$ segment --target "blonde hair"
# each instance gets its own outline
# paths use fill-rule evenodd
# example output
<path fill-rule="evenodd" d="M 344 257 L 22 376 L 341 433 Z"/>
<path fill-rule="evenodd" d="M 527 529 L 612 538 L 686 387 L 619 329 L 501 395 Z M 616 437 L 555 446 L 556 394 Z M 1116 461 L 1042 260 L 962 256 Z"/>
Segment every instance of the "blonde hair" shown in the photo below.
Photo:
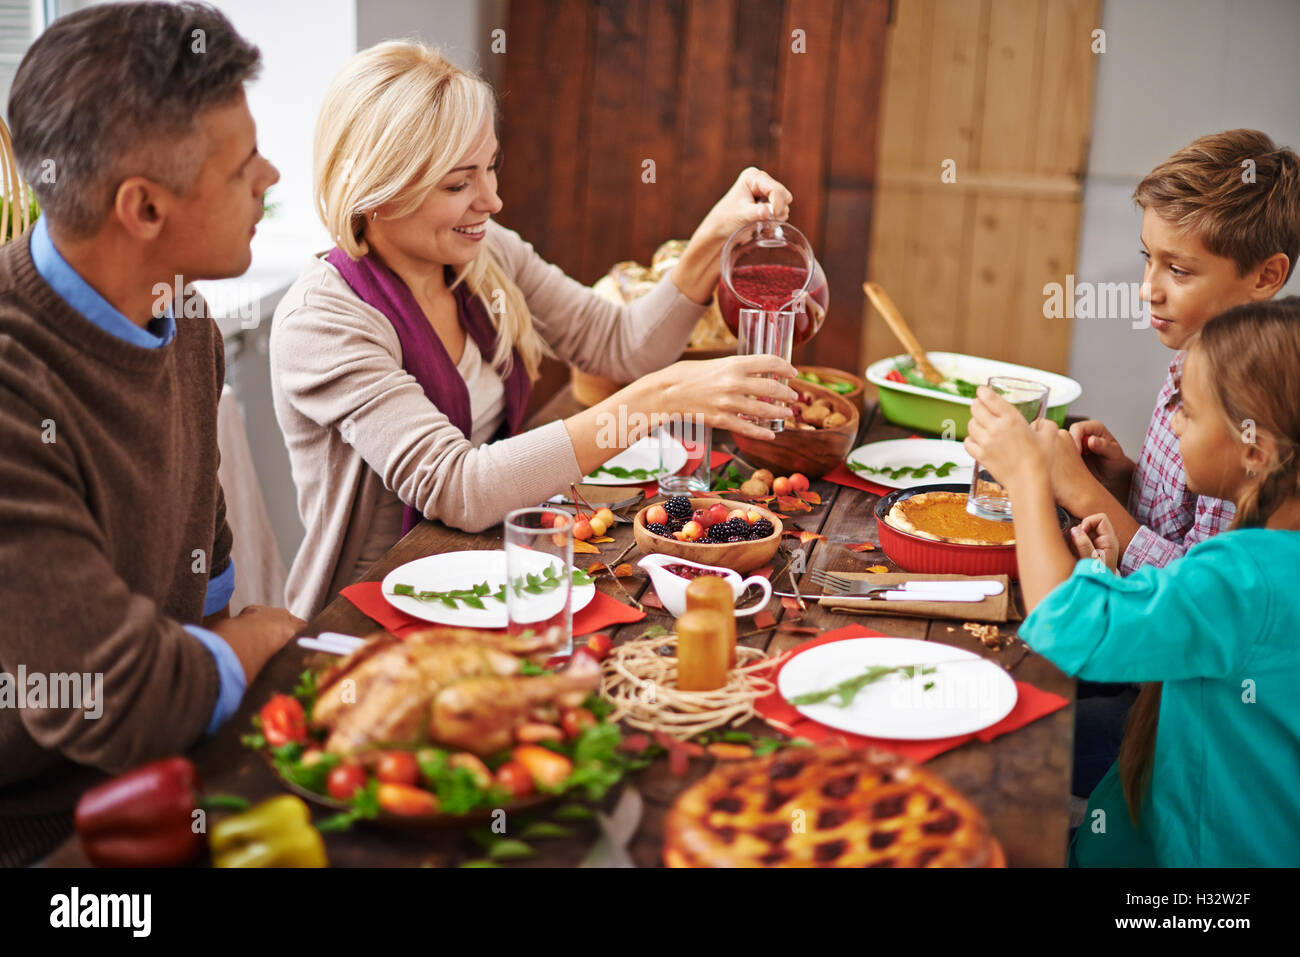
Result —
<path fill-rule="evenodd" d="M 389 41 L 356 54 L 335 77 L 326 94 L 315 128 L 313 173 L 316 208 L 334 243 L 356 260 L 370 252 L 365 237 L 365 211 L 389 204 L 399 217 L 413 212 L 461 159 L 479 145 L 484 121 L 496 119 L 496 101 L 491 87 L 479 77 L 452 64 L 436 50 L 415 42 Z M 497 331 L 497 348 L 490 362 L 503 376 L 509 371 L 513 349 L 517 350 L 530 378 L 535 379 L 546 347 L 537 332 L 522 293 L 506 273 L 492 244 L 488 241 L 474 261 L 458 269 L 452 288 L 462 283 L 482 301 Z"/>
<path fill-rule="evenodd" d="M 1263 526 L 1274 512 L 1287 501 L 1300 495 L 1300 405 L 1295 398 L 1300 392 L 1300 297 L 1293 296 L 1278 300 L 1247 303 L 1229 309 L 1206 324 L 1187 346 L 1205 361 L 1205 379 L 1230 430 L 1240 432 L 1247 422 L 1253 423 L 1256 435 L 1266 434 L 1276 443 L 1277 455 L 1260 482 L 1243 491 L 1237 500 L 1232 529 Z M 1119 754 L 1119 776 L 1132 821 L 1139 823 L 1141 804 L 1149 788 L 1153 766 L 1162 684 L 1145 683 L 1129 715 Z"/>

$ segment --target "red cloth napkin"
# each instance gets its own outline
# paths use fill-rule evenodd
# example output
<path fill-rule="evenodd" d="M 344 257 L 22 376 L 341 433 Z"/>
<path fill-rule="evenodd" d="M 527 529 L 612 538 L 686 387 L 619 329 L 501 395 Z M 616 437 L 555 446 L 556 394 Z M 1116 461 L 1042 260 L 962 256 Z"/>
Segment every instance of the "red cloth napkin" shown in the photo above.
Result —
<path fill-rule="evenodd" d="M 393 634 L 402 637 L 412 632 L 432 627 L 431 623 L 407 614 L 393 607 L 383 596 L 381 583 L 372 581 L 353 584 L 340 592 L 360 610 Z M 598 590 L 592 602 L 573 615 L 573 632 L 575 637 L 592 634 L 614 625 L 639 621 L 645 618 L 645 614 Z"/>
<path fill-rule="evenodd" d="M 826 481 L 844 486 L 861 490 L 876 495 L 883 496 L 894 490 L 866 480 L 850 470 L 842 463 L 821 477 Z"/>
<path fill-rule="evenodd" d="M 1014 709 L 999 722 L 978 732 L 941 739 L 918 741 L 874 738 L 849 733 L 830 728 L 803 716 L 776 691 L 756 703 L 756 710 L 766 719 L 789 727 L 795 735 L 815 742 L 837 741 L 855 749 L 874 747 L 893 752 L 920 763 L 976 738 L 988 742 L 1006 733 L 1016 730 L 1067 705 L 1068 700 L 1058 695 L 1042 691 L 1027 683 L 1016 681 L 1018 696 Z M 867 637 L 883 637 L 882 633 L 870 630 L 858 625 L 849 625 L 826 633 L 801 645 L 787 661 L 808 649 L 839 640 Z M 779 667 L 770 677 L 775 681 L 780 671 Z"/>
<path fill-rule="evenodd" d="M 733 457 L 730 453 L 720 450 L 711 450 L 710 469 L 715 469 L 730 461 Z M 644 490 L 646 499 L 651 499 L 659 494 L 658 482 L 651 482 L 640 486 Z M 684 468 L 693 470 L 702 458 L 702 454 L 688 459 Z"/>

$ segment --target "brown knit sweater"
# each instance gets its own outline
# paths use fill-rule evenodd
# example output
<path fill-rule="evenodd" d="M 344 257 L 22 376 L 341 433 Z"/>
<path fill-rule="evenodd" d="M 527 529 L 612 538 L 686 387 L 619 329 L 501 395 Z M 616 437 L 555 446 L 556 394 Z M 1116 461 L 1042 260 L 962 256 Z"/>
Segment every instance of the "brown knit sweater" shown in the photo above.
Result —
<path fill-rule="evenodd" d="M 102 673 L 102 717 L 88 720 L 83 709 L 0 706 L 0 860 L 13 858 L 23 816 L 66 814 L 84 789 L 104 775 L 185 750 L 198 740 L 210 720 L 219 690 L 214 656 L 181 625 L 201 621 L 208 578 L 226 568 L 232 542 L 217 474 L 216 415 L 225 366 L 220 335 L 211 320 L 178 317 L 176 338 L 160 349 L 139 349 L 98 328 L 67 305 L 36 273 L 26 238 L 0 248 L 0 672 L 41 674 Z M 49 831 L 33 816 L 32 832 Z"/>

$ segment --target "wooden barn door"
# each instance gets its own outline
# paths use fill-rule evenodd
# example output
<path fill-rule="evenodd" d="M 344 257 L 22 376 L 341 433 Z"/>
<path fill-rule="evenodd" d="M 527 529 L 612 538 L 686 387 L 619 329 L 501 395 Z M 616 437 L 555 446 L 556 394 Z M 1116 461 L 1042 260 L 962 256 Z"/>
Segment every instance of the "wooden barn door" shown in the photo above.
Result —
<path fill-rule="evenodd" d="M 1099 26 L 1100 0 L 898 0 L 890 32 L 883 108 L 879 186 L 872 232 L 870 278 L 884 285 L 927 349 L 976 354 L 1066 373 L 1071 341 L 1070 320 L 1043 317 L 1043 286 L 1074 273 L 1092 109 L 1095 63 L 1093 30 Z M 865 327 L 867 362 L 903 351 L 874 311 Z"/>
<path fill-rule="evenodd" d="M 762 167 L 789 186 L 795 197 L 790 221 L 809 236 L 831 283 L 831 310 L 822 332 L 795 357 L 800 361 L 861 370 L 862 281 L 866 278 L 888 0 L 511 0 L 502 99 L 502 222 L 517 230 L 547 258 L 584 283 L 593 283 L 618 260 L 647 261 L 664 239 L 686 237 L 747 164 Z"/>

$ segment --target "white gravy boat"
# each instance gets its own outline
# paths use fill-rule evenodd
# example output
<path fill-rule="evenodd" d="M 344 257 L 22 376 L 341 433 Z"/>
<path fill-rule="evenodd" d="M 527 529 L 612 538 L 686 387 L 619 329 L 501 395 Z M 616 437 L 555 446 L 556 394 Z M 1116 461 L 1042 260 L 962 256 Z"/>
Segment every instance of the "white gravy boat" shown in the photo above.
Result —
<path fill-rule="evenodd" d="M 736 617 L 753 615 L 766 606 L 771 599 L 772 589 L 768 579 L 758 575 L 743 580 L 739 573 L 730 569 L 693 562 L 663 554 L 650 554 L 639 560 L 639 566 L 646 569 L 665 609 L 675 617 L 679 617 L 686 612 L 686 589 L 691 581 L 668 570 L 668 566 L 679 565 L 720 573 L 719 577 L 731 587 L 734 600 L 738 599 L 750 585 L 758 585 L 763 593 L 761 601 L 748 607 L 735 609 Z"/>

